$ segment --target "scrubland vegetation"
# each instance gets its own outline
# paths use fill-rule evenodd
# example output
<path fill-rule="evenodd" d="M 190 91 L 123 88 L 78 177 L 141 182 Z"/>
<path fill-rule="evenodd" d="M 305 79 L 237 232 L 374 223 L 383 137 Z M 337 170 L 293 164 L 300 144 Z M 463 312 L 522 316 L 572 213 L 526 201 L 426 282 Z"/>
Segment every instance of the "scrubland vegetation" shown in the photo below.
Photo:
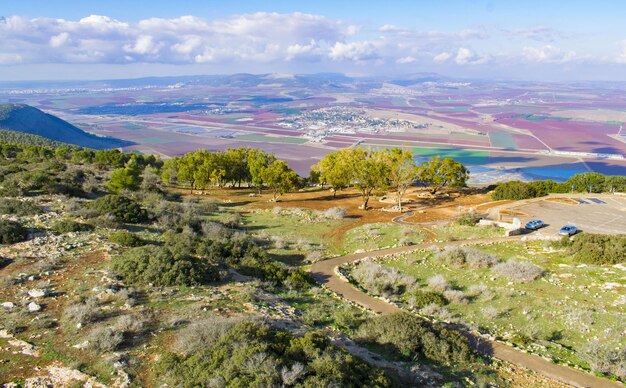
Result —
<path fill-rule="evenodd" d="M 332 206 L 322 210 L 286 207 L 247 211 L 207 196 L 188 196 L 189 187 L 204 191 L 210 187 L 248 185 L 248 194 L 269 189 L 273 199 L 305 182 L 295 178 L 292 186 L 276 187 L 268 171 L 255 175 L 256 163 L 241 165 L 243 175 L 216 174 L 211 163 L 227 155 L 253 155 L 264 170 L 275 164 L 278 175 L 292 173 L 277 165 L 272 156 L 255 150 L 231 150 L 218 154 L 199 153 L 164 163 L 154 157 L 64 147 L 56 148 L 1 143 L 0 172 L 0 283 L 0 329 L 2 334 L 0 375 L 4 381 L 20 383 L 54 365 L 62 367 L 62 376 L 79 376 L 83 383 L 191 386 L 205 385 L 362 386 L 395 386 L 462 381 L 500 382 L 495 370 L 476 355 L 463 336 L 410 315 L 378 318 L 316 287 L 305 266 L 333 253 L 325 233 L 349 221 L 346 209 Z M 369 249 L 422 242 L 425 236 L 406 227 L 384 223 L 364 226 L 371 235 L 371 244 L 364 246 L 358 228 L 339 249 Z M 412 302 L 421 308 L 445 303 L 454 295 L 413 289 Z M 206 169 L 185 178 L 184 158 L 197 158 Z M 296 252 L 303 260 L 290 259 Z"/>
<path fill-rule="evenodd" d="M 626 330 L 623 289 L 624 266 L 624 236 L 581 235 L 555 243 L 536 241 L 471 245 L 454 248 L 422 250 L 414 254 L 405 254 L 377 260 L 364 260 L 357 264 L 344 266 L 343 270 L 354 283 L 368 292 L 388 299 L 406 309 L 436 320 L 460 324 L 471 330 L 486 333 L 559 362 L 574 365 L 622 379 L 626 378 L 623 367 L 625 343 L 623 336 L 615 335 Z"/>

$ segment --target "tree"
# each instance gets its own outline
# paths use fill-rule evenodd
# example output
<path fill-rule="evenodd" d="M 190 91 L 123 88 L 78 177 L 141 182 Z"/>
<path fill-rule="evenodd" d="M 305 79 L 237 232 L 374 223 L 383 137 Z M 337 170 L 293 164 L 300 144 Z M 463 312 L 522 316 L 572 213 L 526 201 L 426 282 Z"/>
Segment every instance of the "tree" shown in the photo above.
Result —
<path fill-rule="evenodd" d="M 576 174 L 569 178 L 567 182 L 570 186 L 573 186 L 573 189 L 578 192 L 602 192 L 604 188 L 605 176 L 599 173 L 593 172 L 586 172 L 584 173 Z"/>
<path fill-rule="evenodd" d="M 606 176 L 604 184 L 604 191 L 611 192 L 616 192 L 614 191 L 621 192 L 626 191 L 626 176 Z"/>
<path fill-rule="evenodd" d="M 374 190 L 382 190 L 388 187 L 388 182 L 387 177 L 389 173 L 389 167 L 385 160 L 382 152 L 367 151 L 360 148 L 350 149 L 341 150 L 345 152 L 344 156 L 347 157 L 349 169 L 352 173 L 352 184 L 360 191 L 363 201 L 360 207 L 366 211 L 368 208 L 368 202 Z"/>
<path fill-rule="evenodd" d="M 313 167 L 314 170 L 319 171 L 320 178 L 322 185 L 329 184 L 333 190 L 333 198 L 335 198 L 337 191 L 347 187 L 350 185 L 352 178 L 352 173 L 349 161 L 351 153 L 351 149 L 343 149 L 338 151 L 328 154 Z"/>
<path fill-rule="evenodd" d="M 262 170 L 261 174 L 261 178 L 265 183 L 273 192 L 273 201 L 277 200 L 278 196 L 295 189 L 298 183 L 298 177 L 295 171 L 291 170 L 285 162 L 281 160 L 274 160 L 269 166 Z"/>
<path fill-rule="evenodd" d="M 161 184 L 162 182 L 158 174 L 157 169 L 148 165 L 144 169 L 141 175 L 141 184 L 140 186 L 141 190 L 149 192 L 161 192 Z"/>
<path fill-rule="evenodd" d="M 135 191 L 139 189 L 141 182 L 141 172 L 140 167 L 136 158 L 131 158 L 126 164 L 124 168 L 118 169 L 112 172 L 110 180 L 107 184 L 107 186 L 113 193 L 118 193 L 122 190 L 126 190 Z"/>
<path fill-rule="evenodd" d="M 402 212 L 402 199 L 406 192 L 413 184 L 417 178 L 417 172 L 418 170 L 413 158 L 413 154 L 411 152 L 397 148 L 385 150 L 384 157 L 389 167 L 389 179 L 391 188 L 396 191 L 399 212 Z"/>
<path fill-rule="evenodd" d="M 266 168 L 277 159 L 272 154 L 268 154 L 264 151 L 259 149 L 249 149 L 247 155 L 247 161 L 249 173 L 250 175 L 251 183 L 258 188 L 259 194 L 261 194 L 264 181 L 262 174 L 265 168 Z"/>
<path fill-rule="evenodd" d="M 419 181 L 431 187 L 431 194 L 434 194 L 442 188 L 447 186 L 452 187 L 462 187 L 466 185 L 466 182 L 469 177 L 469 171 L 460 163 L 451 158 L 447 158 L 441 159 L 438 155 L 429 161 L 422 163 L 418 168 L 417 176 Z"/>
<path fill-rule="evenodd" d="M 241 181 L 250 181 L 250 175 L 247 160 L 249 149 L 241 147 L 243 148 L 228 148 L 224 153 L 224 164 L 226 168 L 224 179 L 227 181 L 232 182 L 233 186 L 237 183 L 240 188 L 241 186 Z"/>
<path fill-rule="evenodd" d="M 167 184 L 175 183 L 177 181 L 178 169 L 178 164 L 179 158 L 172 158 L 165 161 L 162 167 L 161 172 L 161 177 L 164 183 Z"/>

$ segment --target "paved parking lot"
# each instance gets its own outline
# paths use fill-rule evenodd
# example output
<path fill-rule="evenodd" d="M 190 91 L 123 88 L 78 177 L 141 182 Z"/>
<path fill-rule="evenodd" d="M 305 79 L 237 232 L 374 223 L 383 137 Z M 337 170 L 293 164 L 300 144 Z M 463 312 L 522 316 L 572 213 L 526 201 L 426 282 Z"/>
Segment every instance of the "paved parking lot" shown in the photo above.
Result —
<path fill-rule="evenodd" d="M 523 225 L 531 219 L 540 219 L 550 226 L 539 230 L 544 234 L 557 233 L 561 227 L 568 224 L 573 225 L 584 232 L 607 234 L 626 234 L 626 197 L 610 195 L 595 195 L 591 194 L 582 196 L 572 196 L 567 199 L 543 199 L 516 206 L 510 206 L 509 210 L 517 211 L 526 214 L 519 217 Z"/>

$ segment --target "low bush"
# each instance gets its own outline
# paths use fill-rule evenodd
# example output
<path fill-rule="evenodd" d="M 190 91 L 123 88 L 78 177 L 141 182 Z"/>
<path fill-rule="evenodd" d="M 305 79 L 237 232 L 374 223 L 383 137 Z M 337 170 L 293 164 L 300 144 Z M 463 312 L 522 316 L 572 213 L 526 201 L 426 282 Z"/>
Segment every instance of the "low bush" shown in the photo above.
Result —
<path fill-rule="evenodd" d="M 109 241 L 125 247 L 137 247 L 146 244 L 143 240 L 134 233 L 124 230 L 119 230 L 109 235 Z"/>
<path fill-rule="evenodd" d="M 377 295 L 382 295 L 386 297 L 399 296 L 403 294 L 417 284 L 417 280 L 411 276 L 405 275 L 393 268 L 387 268 L 371 261 L 362 261 L 352 269 L 351 275 L 359 285 L 368 291 Z"/>
<path fill-rule="evenodd" d="M 451 286 L 447 281 L 442 275 L 435 275 L 433 276 L 427 280 L 428 286 L 435 290 L 442 292 L 446 291 L 452 288 Z"/>
<path fill-rule="evenodd" d="M 321 213 L 324 218 L 338 220 L 343 219 L 347 216 L 347 212 L 345 209 L 337 207 L 333 207 L 326 210 Z"/>
<path fill-rule="evenodd" d="M 437 259 L 443 261 L 446 265 L 457 268 L 469 267 L 470 268 L 486 268 L 498 263 L 498 258 L 492 255 L 481 252 L 473 249 L 460 247 L 452 248 L 445 249 L 435 255 Z"/>
<path fill-rule="evenodd" d="M 473 226 L 477 224 L 480 220 L 481 218 L 479 215 L 472 211 L 464 213 L 455 221 L 460 225 L 469 226 Z"/>
<path fill-rule="evenodd" d="M 309 288 L 314 282 L 313 278 L 307 273 L 301 269 L 297 268 L 295 269 L 286 267 L 280 263 L 271 261 L 265 257 L 251 257 L 250 256 L 242 259 L 235 267 L 244 275 L 251 276 L 270 282 L 277 286 L 286 286 L 290 288 L 302 289 Z"/>
<path fill-rule="evenodd" d="M 334 347 L 327 338 L 317 332 L 308 332 L 302 337 L 297 337 L 287 331 L 276 329 L 260 321 L 244 320 L 225 330 L 219 329 L 209 335 L 210 346 L 198 346 L 198 350 L 183 353 L 165 352 L 153 368 L 160 382 L 169 386 L 185 387 L 206 386 L 286 386 L 323 387 L 340 385 L 350 387 L 387 387 L 393 385 L 383 372 L 341 349 Z"/>
<path fill-rule="evenodd" d="M 576 236 L 571 242 L 566 240 L 564 243 L 567 247 L 569 254 L 573 255 L 578 262 L 600 265 L 607 264 L 616 264 L 626 262 L 626 236 L 622 235 L 611 235 L 589 234 L 585 233 Z"/>
<path fill-rule="evenodd" d="M 511 259 L 506 262 L 500 263 L 491 268 L 493 272 L 498 275 L 504 277 L 513 282 L 523 283 L 532 281 L 544 275 L 544 269 L 536 265 L 529 262 L 518 262 L 512 259 Z"/>
<path fill-rule="evenodd" d="M 178 332 L 173 346 L 173 350 L 180 354 L 187 355 L 195 353 L 207 347 L 211 348 L 235 325 L 243 321 L 243 318 L 232 317 L 228 318 L 216 316 L 211 316 L 200 321 L 194 322 Z"/>
<path fill-rule="evenodd" d="M 443 297 L 451 303 L 458 304 L 467 304 L 468 302 L 467 296 L 461 291 L 459 290 L 447 290 L 443 292 Z"/>
<path fill-rule="evenodd" d="M 28 238 L 28 229 L 24 228 L 21 223 L 15 221 L 5 220 L 0 220 L 0 244 L 11 244 L 24 241 Z"/>
<path fill-rule="evenodd" d="M 426 306 L 433 304 L 439 305 L 441 306 L 447 304 L 446 299 L 442 295 L 438 293 L 425 291 L 417 289 L 410 292 L 408 296 L 408 302 L 410 306 L 417 309 L 421 309 Z"/>
<path fill-rule="evenodd" d="M 9 214 L 19 216 L 28 216 L 42 213 L 42 207 L 35 205 L 32 201 L 26 200 L 22 200 L 11 198 L 4 198 L 0 200 L 0 214 Z"/>
<path fill-rule="evenodd" d="M 451 331 L 413 315 L 406 313 L 399 313 L 390 315 L 380 316 L 367 320 L 358 330 L 357 338 L 368 343 L 378 345 L 386 348 L 390 354 L 400 354 L 405 360 L 412 360 L 418 358 L 445 365 L 466 365 L 477 361 L 478 357 L 465 337 L 455 331 Z"/>
<path fill-rule="evenodd" d="M 94 210 L 100 215 L 112 215 L 118 222 L 133 223 L 141 223 L 148 220 L 148 216 L 146 210 L 142 209 L 140 205 L 126 197 L 119 195 L 106 195 L 90 203 L 89 207 Z"/>
<path fill-rule="evenodd" d="M 90 298 L 81 303 L 78 303 L 67 306 L 63 311 L 62 318 L 65 322 L 76 325 L 85 325 L 89 323 L 92 323 L 98 320 L 103 316 L 98 306 L 100 302 L 94 298 Z"/>
<path fill-rule="evenodd" d="M 75 221 L 69 220 L 59 220 L 52 225 L 51 228 L 53 231 L 59 234 L 63 234 L 73 232 L 81 232 L 90 231 L 94 229 L 92 225 L 81 223 Z"/>
<path fill-rule="evenodd" d="M 97 327 L 91 331 L 88 337 L 88 344 L 89 348 L 99 353 L 102 353 L 115 350 L 124 342 L 124 336 L 122 332 L 113 327 L 106 327 Z"/>
<path fill-rule="evenodd" d="M 201 260 L 190 256 L 183 252 L 179 254 L 166 247 L 150 246 L 135 247 L 122 254 L 113 258 L 110 265 L 113 271 L 130 283 L 145 284 L 151 284 L 155 286 L 178 286 L 185 285 L 189 286 L 207 283 L 218 279 L 217 267 L 211 265 L 205 260 Z"/>

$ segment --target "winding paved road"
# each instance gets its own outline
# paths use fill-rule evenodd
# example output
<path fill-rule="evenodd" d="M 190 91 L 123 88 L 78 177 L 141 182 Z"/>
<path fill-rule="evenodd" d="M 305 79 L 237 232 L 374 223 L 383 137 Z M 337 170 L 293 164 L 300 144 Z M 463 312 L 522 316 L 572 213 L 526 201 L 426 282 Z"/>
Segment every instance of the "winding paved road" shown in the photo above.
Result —
<path fill-rule="evenodd" d="M 428 243 L 353 254 L 334 258 L 314 263 L 311 269 L 312 276 L 320 283 L 339 295 L 379 314 L 392 314 L 402 311 L 399 307 L 368 295 L 342 280 L 337 276 L 335 271 L 337 267 L 343 264 L 353 262 L 366 257 L 377 257 L 394 254 L 410 252 L 434 246 L 442 247 L 515 240 L 521 236 L 511 237 L 495 238 L 466 241 L 435 243 Z M 481 338 L 474 337 L 469 340 L 475 348 L 484 355 L 491 356 L 527 369 L 563 383 L 578 387 L 619 387 L 624 388 L 624 385 L 594 376 L 594 375 L 563 366 L 557 365 L 541 357 L 529 354 L 501 343 Z"/>

